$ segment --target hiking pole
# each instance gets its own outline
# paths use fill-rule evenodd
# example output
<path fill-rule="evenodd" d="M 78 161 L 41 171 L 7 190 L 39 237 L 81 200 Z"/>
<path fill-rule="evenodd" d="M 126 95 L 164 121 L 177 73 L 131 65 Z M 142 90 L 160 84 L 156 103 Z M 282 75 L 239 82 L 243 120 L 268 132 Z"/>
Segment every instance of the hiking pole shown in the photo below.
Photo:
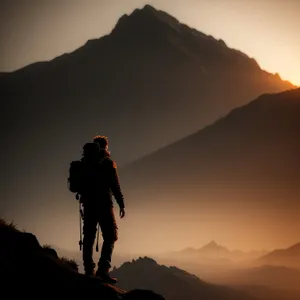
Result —
<path fill-rule="evenodd" d="M 97 235 L 96 248 L 96 252 L 99 252 L 99 245 L 98 247 L 99 241 L 99 228 L 100 226 L 98 222 L 97 231 Z"/>
<path fill-rule="evenodd" d="M 82 240 L 82 224 L 83 214 L 80 201 L 79 202 L 79 211 L 80 227 L 80 236 L 79 245 L 80 251 L 81 251 L 83 243 Z"/>
<path fill-rule="evenodd" d="M 82 243 L 83 245 L 82 238 L 82 226 L 81 221 L 82 223 L 81 215 L 80 217 L 80 234 L 79 247 L 81 252 L 82 248 Z"/>

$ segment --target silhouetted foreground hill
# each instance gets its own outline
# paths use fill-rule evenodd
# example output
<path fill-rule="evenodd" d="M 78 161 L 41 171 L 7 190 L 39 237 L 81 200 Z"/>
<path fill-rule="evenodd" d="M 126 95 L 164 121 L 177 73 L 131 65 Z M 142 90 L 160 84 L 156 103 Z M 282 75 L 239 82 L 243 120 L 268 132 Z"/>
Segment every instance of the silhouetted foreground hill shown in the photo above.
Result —
<path fill-rule="evenodd" d="M 43 293 L 47 292 L 58 291 L 63 288 L 68 289 L 69 293 L 73 292 L 76 296 L 85 289 L 85 296 L 94 294 L 99 299 L 115 300 L 120 299 L 131 300 L 144 299 L 163 300 L 163 297 L 148 290 L 140 290 L 136 289 L 129 292 L 103 283 L 97 277 L 89 277 L 78 273 L 76 263 L 65 258 L 59 258 L 55 250 L 48 247 L 42 247 L 39 243 L 37 239 L 33 234 L 17 230 L 14 226 L 6 224 L 3 220 L 0 220 L 0 238 L 1 242 L 0 253 L 0 263 L 1 293 L 7 290 L 10 296 L 14 293 L 14 289 L 19 290 L 23 296 L 31 296 L 40 291 Z"/>
<path fill-rule="evenodd" d="M 280 266 L 287 266 L 300 269 L 300 243 L 298 243 L 294 245 L 285 249 L 278 249 L 273 251 L 262 257 L 258 260 L 258 263 L 269 264 Z"/>
<path fill-rule="evenodd" d="M 293 85 L 261 69 L 255 60 L 236 50 L 230 48 L 222 41 L 206 35 L 181 23 L 170 15 L 149 6 L 146 6 L 120 18 L 111 33 L 98 39 L 90 40 L 84 45 L 71 53 L 64 54 L 48 62 L 38 62 L 11 73 L 0 76 L 0 94 L 1 102 L 0 119 L 2 143 L 9 145 L 9 149 L 2 147 L 2 171 L 6 180 L 3 184 L 9 197 L 19 199 L 25 194 L 31 194 L 32 189 L 36 191 L 34 197 L 29 197 L 26 208 L 31 206 L 31 202 L 44 202 L 41 206 L 48 212 L 50 204 L 46 205 L 48 189 L 55 190 L 56 196 L 50 196 L 50 203 L 59 194 L 61 198 L 56 204 L 63 215 L 68 211 L 67 204 L 61 201 L 67 192 L 62 182 L 66 181 L 68 162 L 80 155 L 81 146 L 96 134 L 108 135 L 110 139 L 110 148 L 119 165 L 129 162 L 196 131 L 219 118 L 237 106 L 247 103 L 252 99 L 265 92 L 274 92 L 290 89 Z M 18 189 L 9 189 L 12 185 L 10 181 L 14 182 Z M 7 206 L 16 207 L 11 199 Z M 5 161 L 11 161 L 6 169 Z M 22 152 L 18 150 L 21 144 Z"/>
<path fill-rule="evenodd" d="M 175 267 L 167 267 L 156 263 L 153 259 L 145 257 L 125 263 L 118 268 L 113 270 L 112 274 L 120 278 L 120 286 L 126 289 L 130 289 L 134 286 L 143 289 L 150 289 L 166 297 L 166 299 L 173 300 L 192 300 L 196 299 L 219 300 L 251 300 L 256 299 L 253 297 L 246 294 L 248 293 L 241 292 L 222 286 L 212 285 L 201 280 L 195 276 Z"/>

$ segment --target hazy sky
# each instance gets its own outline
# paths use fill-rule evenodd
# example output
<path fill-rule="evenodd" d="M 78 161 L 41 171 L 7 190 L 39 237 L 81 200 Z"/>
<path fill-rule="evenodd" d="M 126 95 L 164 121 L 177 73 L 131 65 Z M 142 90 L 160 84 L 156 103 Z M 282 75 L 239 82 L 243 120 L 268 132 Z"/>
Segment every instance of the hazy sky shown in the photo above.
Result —
<path fill-rule="evenodd" d="M 0 7 L 0 71 L 8 71 L 16 69 L 33 62 L 51 59 L 66 52 L 70 52 L 81 46 L 89 39 L 97 38 L 109 33 L 121 15 L 125 13 L 131 13 L 133 9 L 142 7 L 146 4 L 150 4 L 157 8 L 168 12 L 184 23 L 216 38 L 221 38 L 231 47 L 239 49 L 257 60 L 261 67 L 273 73 L 278 72 L 282 78 L 290 81 L 295 84 L 300 85 L 300 42 L 299 37 L 300 19 L 299 15 L 300 7 L 300 0 L 180 0 L 176 1 L 170 0 L 29 0 L 1 0 Z"/>

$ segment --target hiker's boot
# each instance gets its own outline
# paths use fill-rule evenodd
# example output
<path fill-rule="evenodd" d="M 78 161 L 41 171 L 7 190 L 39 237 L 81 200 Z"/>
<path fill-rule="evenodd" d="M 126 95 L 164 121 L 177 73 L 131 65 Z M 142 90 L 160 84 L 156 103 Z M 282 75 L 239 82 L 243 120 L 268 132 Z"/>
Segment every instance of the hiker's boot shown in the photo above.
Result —
<path fill-rule="evenodd" d="M 95 276 L 95 272 L 94 269 L 86 269 L 85 271 L 85 275 L 90 276 Z"/>
<path fill-rule="evenodd" d="M 95 276 L 95 270 L 94 272 L 95 266 L 96 265 L 92 262 L 88 264 L 84 264 L 86 265 L 84 267 L 85 275 L 90 276 Z"/>
<path fill-rule="evenodd" d="M 103 268 L 99 267 L 96 273 L 96 276 L 100 278 L 103 282 L 113 284 L 117 283 L 117 279 L 116 278 L 111 276 L 109 273 L 109 268 Z"/>

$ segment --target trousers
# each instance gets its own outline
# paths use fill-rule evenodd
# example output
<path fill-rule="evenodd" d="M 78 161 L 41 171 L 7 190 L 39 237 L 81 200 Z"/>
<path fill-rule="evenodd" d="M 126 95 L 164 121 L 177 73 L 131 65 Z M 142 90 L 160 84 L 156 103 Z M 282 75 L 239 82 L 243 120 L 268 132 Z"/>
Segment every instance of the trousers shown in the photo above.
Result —
<path fill-rule="evenodd" d="M 95 265 L 93 258 L 93 249 L 97 231 L 98 223 L 102 232 L 103 242 L 100 257 L 98 263 L 98 267 L 105 270 L 111 268 L 112 253 L 114 249 L 114 245 L 118 238 L 118 230 L 116 222 L 114 213 L 113 206 L 104 207 L 84 206 L 83 219 L 83 246 L 82 250 L 83 254 L 83 264 L 86 271 L 94 269 Z"/>

